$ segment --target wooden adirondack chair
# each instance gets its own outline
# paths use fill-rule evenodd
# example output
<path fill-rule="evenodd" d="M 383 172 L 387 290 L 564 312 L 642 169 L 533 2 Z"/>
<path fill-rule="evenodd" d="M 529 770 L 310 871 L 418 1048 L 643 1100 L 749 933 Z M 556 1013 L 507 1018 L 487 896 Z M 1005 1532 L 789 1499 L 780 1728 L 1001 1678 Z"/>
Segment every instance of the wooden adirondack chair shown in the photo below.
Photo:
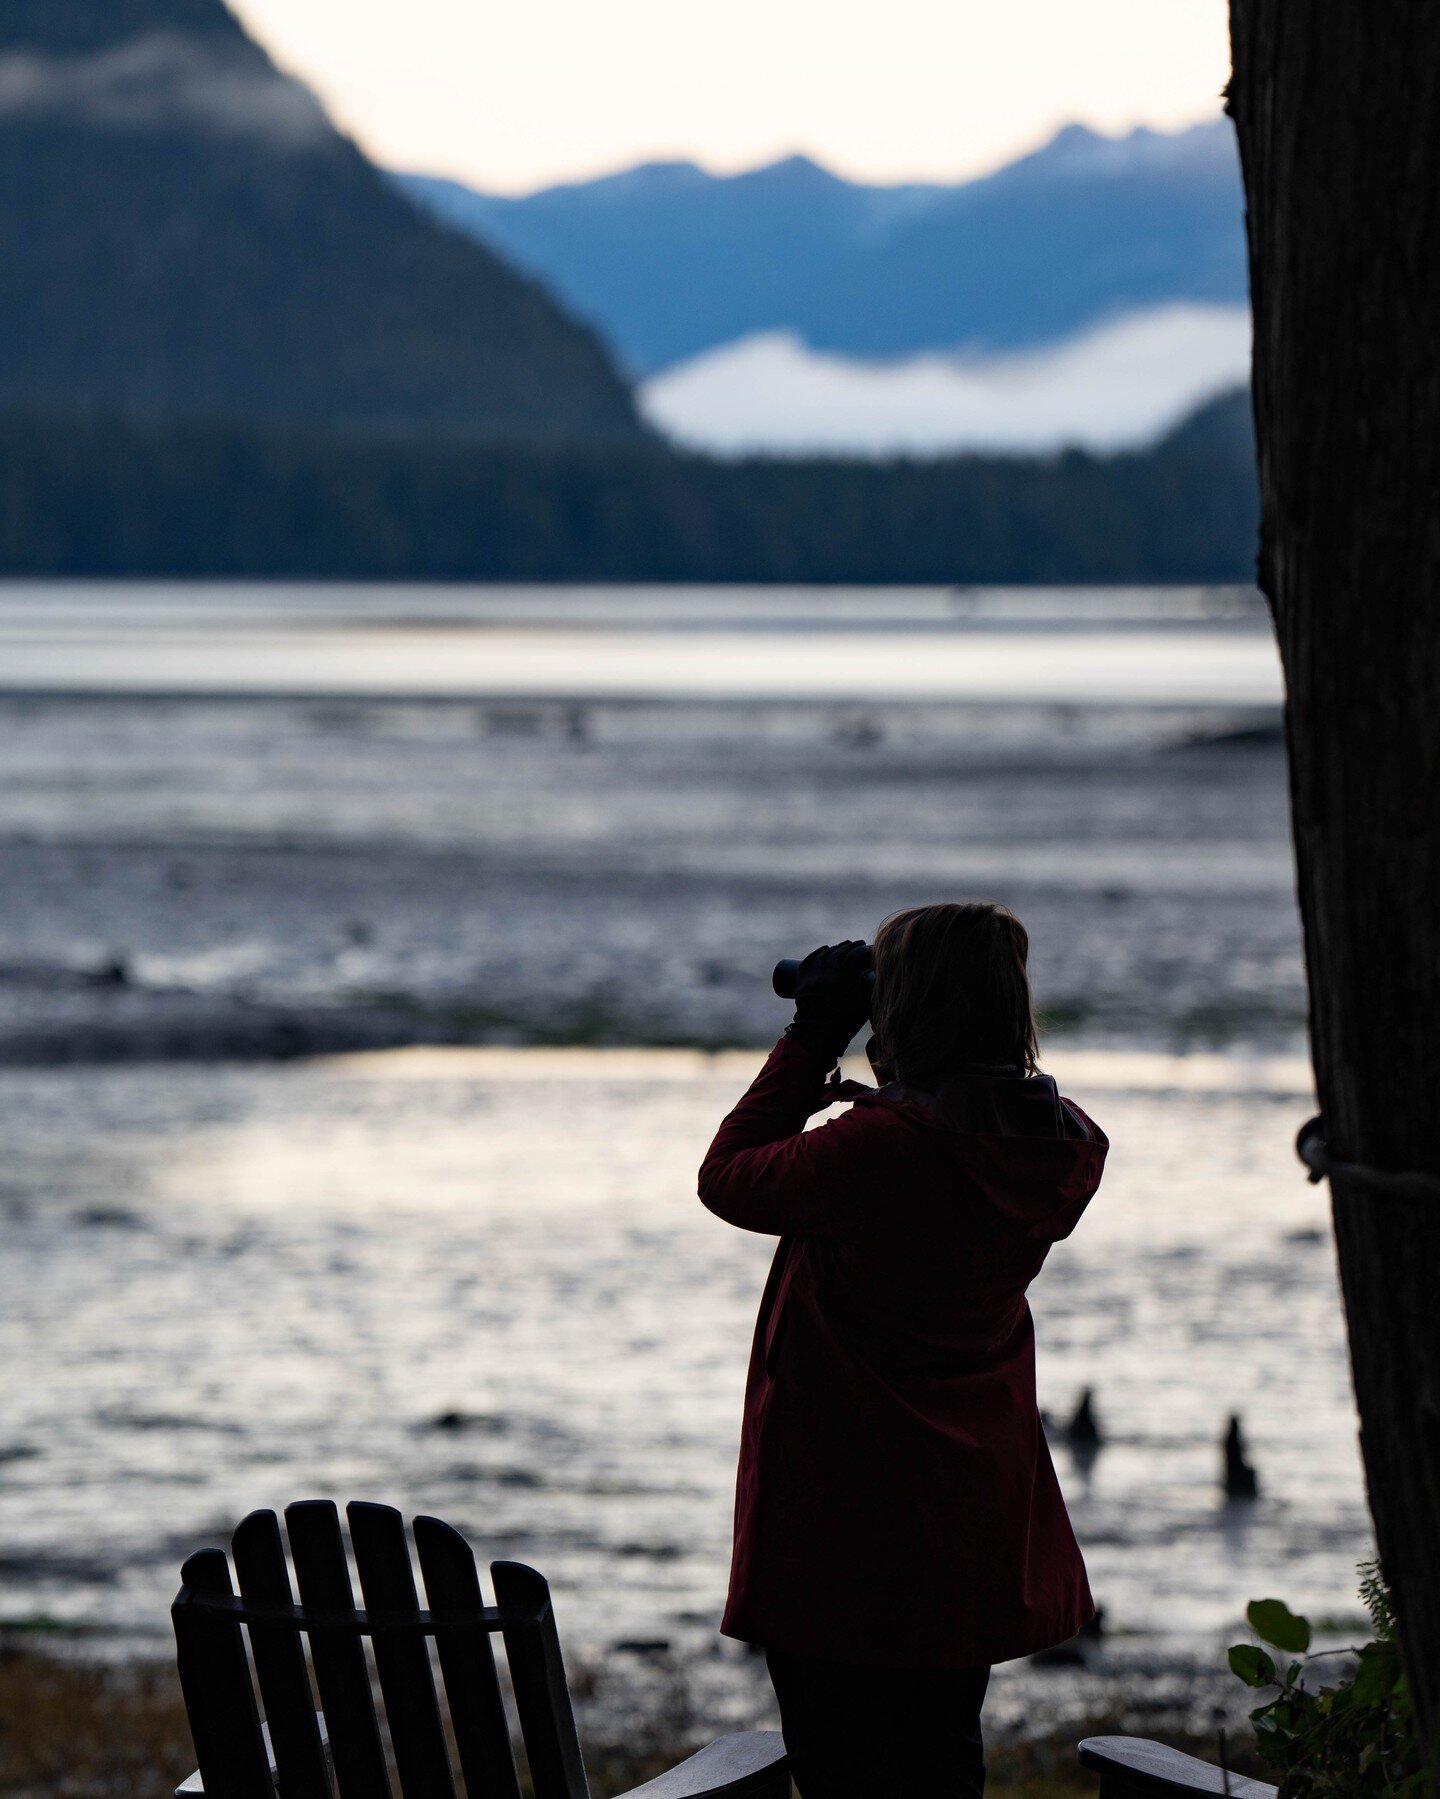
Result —
<path fill-rule="evenodd" d="M 417 1516 L 412 1525 L 429 1609 L 419 1602 L 402 1515 L 389 1506 L 352 1502 L 346 1509 L 364 1608 L 356 1608 L 338 1511 L 328 1500 L 292 1504 L 284 1514 L 300 1597 L 295 1603 L 279 1520 L 270 1510 L 247 1516 L 232 1537 L 235 1583 L 224 1550 L 204 1549 L 187 1559 L 172 1612 L 183 1693 L 199 1768 L 176 1792 L 181 1799 L 307 1799 L 393 1799 L 363 1640 L 370 1639 L 393 1760 L 404 1799 L 457 1799 L 457 1782 L 446 1741 L 429 1640 L 433 1641 L 458 1761 L 459 1789 L 468 1799 L 521 1799 L 491 1640 L 502 1637 L 535 1799 L 589 1799 L 548 1585 L 537 1571 L 512 1561 L 491 1564 L 496 1606 L 485 1605 L 473 1553 L 459 1533 L 438 1519 Z M 773 1731 L 722 1737 L 627 1799 L 787 1799 L 790 1786 L 782 1739 Z"/>
<path fill-rule="evenodd" d="M 1099 1799 L 1175 1799 L 1188 1795 L 1228 1795 L 1230 1799 L 1276 1799 L 1278 1787 L 1232 1773 L 1152 1741 L 1124 1736 L 1088 1738 L 1078 1746 L 1081 1764 L 1100 1772 Z"/>

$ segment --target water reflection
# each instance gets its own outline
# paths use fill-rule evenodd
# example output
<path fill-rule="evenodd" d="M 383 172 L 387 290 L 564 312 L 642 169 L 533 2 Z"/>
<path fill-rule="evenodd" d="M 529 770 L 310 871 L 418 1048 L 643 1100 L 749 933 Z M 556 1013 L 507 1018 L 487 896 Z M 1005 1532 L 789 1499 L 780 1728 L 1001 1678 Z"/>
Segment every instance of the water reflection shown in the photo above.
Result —
<path fill-rule="evenodd" d="M 289 1066 L 13 1072 L 5 1083 L 3 1133 L 16 1148 L 9 1175 L 32 1199 L 4 1224 L 0 1354 L 13 1370 L 0 1411 L 0 1531 L 9 1547 L 7 1611 L 160 1634 L 178 1553 L 251 1509 L 311 1493 L 365 1495 L 450 1517 L 492 1555 L 518 1555 L 547 1569 L 581 1650 L 660 1635 L 708 1651 L 723 1589 L 743 1358 L 770 1243 L 723 1227 L 693 1200 L 693 1168 L 714 1121 L 742 1085 L 752 1058 L 678 1052 L 411 1052 Z M 1058 1070 L 1110 1129 L 1116 1146 L 1102 1196 L 1037 1286 L 1042 1402 L 1059 1418 L 1093 1385 L 1105 1443 L 1084 1465 L 1057 1457 L 1109 1627 L 1134 1641 L 1207 1647 L 1255 1592 L 1276 1590 L 1321 1616 L 1350 1611 L 1353 1566 L 1368 1544 L 1334 1271 L 1318 1194 L 1301 1179 L 1288 1147 L 1306 1084 L 1299 1064 L 1085 1053 Z M 1261 1499 L 1239 1510 L 1221 1495 L 1217 1441 L 1237 1408 L 1262 1475 Z"/>

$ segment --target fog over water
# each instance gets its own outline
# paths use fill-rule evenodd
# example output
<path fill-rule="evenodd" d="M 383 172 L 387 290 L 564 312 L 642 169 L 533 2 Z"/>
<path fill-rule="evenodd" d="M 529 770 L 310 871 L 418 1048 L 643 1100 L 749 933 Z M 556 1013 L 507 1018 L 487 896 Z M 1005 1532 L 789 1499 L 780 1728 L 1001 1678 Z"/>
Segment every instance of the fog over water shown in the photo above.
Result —
<path fill-rule="evenodd" d="M 642 407 L 653 424 L 681 444 L 716 453 L 940 454 L 979 451 L 1037 454 L 1079 447 L 1104 453 L 1150 444 L 1196 407 L 1250 379 L 1251 323 L 1247 306 L 1174 303 L 1126 313 L 1037 351 L 999 354 L 938 353 L 866 360 L 812 349 L 791 332 L 758 333 L 709 350 L 650 377 L 641 388 Z"/>
<path fill-rule="evenodd" d="M 1076 1712 L 1132 1695 L 1198 1706 L 1246 1601 L 1266 1591 L 1343 1619 L 1368 1541 L 1327 1218 L 1289 1147 L 1310 1105 L 1272 650 L 1254 596 L 1232 590 L 1096 594 L 93 588 L 0 590 L 0 1061 L 0 1364 L 23 1373 L 0 1388 L 0 1612 L 160 1646 L 180 1556 L 251 1508 L 312 1493 L 374 1497 L 452 1518 L 488 1556 L 519 1554 L 551 1575 L 574 1654 L 645 1660 L 616 1642 L 663 1639 L 720 1712 L 757 1717 L 764 1683 L 744 1654 L 716 1646 L 745 1349 L 771 1243 L 722 1227 L 693 1198 L 697 1158 L 786 1016 L 767 988 L 770 963 L 923 899 L 984 894 L 1009 900 L 1030 925 L 1050 1063 L 1115 1140 L 1106 1186 L 1036 1287 L 1042 1403 L 1061 1417 L 1090 1384 L 1111 1443 L 1089 1470 L 1057 1455 L 1112 1638 L 1089 1674 L 1012 1669 L 997 1686 L 997 1718 Z M 1219 1434 L 1242 1411 L 1263 1485 L 1255 1507 L 1226 1506 L 1217 1488 Z"/>

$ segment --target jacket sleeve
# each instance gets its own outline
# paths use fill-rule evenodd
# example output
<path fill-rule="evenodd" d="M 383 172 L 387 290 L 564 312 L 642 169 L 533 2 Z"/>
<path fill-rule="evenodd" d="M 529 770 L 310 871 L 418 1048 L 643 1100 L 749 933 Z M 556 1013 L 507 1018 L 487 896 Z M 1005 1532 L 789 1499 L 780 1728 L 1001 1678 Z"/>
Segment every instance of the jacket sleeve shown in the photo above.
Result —
<path fill-rule="evenodd" d="M 745 1095 L 723 1122 L 700 1168 L 698 1192 L 704 1206 L 737 1227 L 766 1234 L 854 1237 L 883 1226 L 883 1186 L 889 1155 L 872 1108 L 857 1108 L 808 1132 L 804 1127 L 809 1115 L 825 1106 L 825 1070 L 814 1054 L 789 1038 L 782 1038 Z"/>

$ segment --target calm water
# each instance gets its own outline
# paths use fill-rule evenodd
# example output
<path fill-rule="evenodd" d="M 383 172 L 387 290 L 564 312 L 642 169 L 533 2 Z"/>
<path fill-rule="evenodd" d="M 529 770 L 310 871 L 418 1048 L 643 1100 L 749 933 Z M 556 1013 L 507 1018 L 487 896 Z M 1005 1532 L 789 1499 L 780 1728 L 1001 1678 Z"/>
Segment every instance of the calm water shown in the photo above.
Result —
<path fill-rule="evenodd" d="M 1031 924 L 1038 991 L 1055 1021 L 1096 1041 L 1297 1045 L 1304 1014 L 1271 644 L 1254 596 L 1241 590 L 946 592 L 94 587 L 0 588 L 0 876 L 10 902 L 0 923 L 0 1060 L 165 1053 L 236 1054 L 423 1040 L 763 1043 L 776 1024 L 763 970 L 801 943 L 868 934 L 888 910 L 942 893 L 1002 892 Z"/>
<path fill-rule="evenodd" d="M 531 1558 L 554 1579 L 574 1653 L 613 1658 L 617 1641 L 662 1638 L 695 1671 L 711 1711 L 756 1716 L 764 1695 L 753 1664 L 716 1644 L 744 1354 L 770 1244 L 726 1230 L 692 1199 L 696 1160 L 759 1055 L 654 1046 L 765 1045 L 784 1020 L 764 976 L 774 956 L 872 927 L 899 904 L 979 890 L 1009 899 L 1029 922 L 1055 1067 L 1116 1141 L 1103 1195 L 1037 1290 L 1043 1403 L 1059 1416 L 1092 1384 L 1111 1441 L 1090 1470 L 1058 1458 L 1112 1636 L 1098 1667 L 1077 1676 L 1012 1669 L 996 1689 L 997 1716 L 1050 1718 L 1116 1703 L 1199 1705 L 1246 1599 L 1270 1590 L 1332 1618 L 1353 1614 L 1353 1566 L 1368 1544 L 1327 1221 L 1289 1146 L 1309 1101 L 1272 648 L 1253 596 L 1236 590 L 1090 593 L 22 587 L 0 588 L 0 1234 L 0 1614 L 99 1631 L 102 1643 L 160 1642 L 179 1558 L 250 1508 L 310 1493 L 377 1496 L 453 1518 L 487 1554 Z M 1226 1507 L 1216 1485 L 1220 1431 L 1242 1410 L 1264 1484 L 1257 1506 Z"/>
<path fill-rule="evenodd" d="M 1118 604 L 1112 592 L 1051 590 L 1017 596 L 995 590 L 563 589 L 219 587 L 192 589 L 178 603 L 173 589 L 126 585 L 114 591 L 10 584 L 0 595 L 0 688 L 13 691 L 245 693 L 411 697 L 524 697 L 1008 702 L 1274 706 L 1280 694 L 1277 658 L 1265 624 L 1245 590 L 1142 590 Z"/>

